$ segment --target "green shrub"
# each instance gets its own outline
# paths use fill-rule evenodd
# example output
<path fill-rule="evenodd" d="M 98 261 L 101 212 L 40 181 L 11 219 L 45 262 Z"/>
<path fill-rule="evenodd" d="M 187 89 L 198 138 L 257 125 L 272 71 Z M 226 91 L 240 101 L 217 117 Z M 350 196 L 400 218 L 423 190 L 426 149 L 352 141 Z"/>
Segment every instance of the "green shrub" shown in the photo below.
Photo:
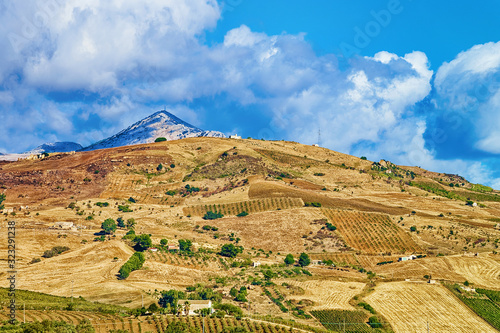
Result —
<path fill-rule="evenodd" d="M 156 143 L 157 142 L 163 142 L 168 140 L 164 137 L 159 137 L 157 138 L 156 138 L 154 142 Z"/>
<path fill-rule="evenodd" d="M 203 216 L 203 219 L 208 220 L 212 220 L 216 219 L 221 218 L 224 216 L 222 213 L 209 211 Z"/>
<path fill-rule="evenodd" d="M 120 279 L 126 279 L 132 271 L 140 269 L 145 261 L 145 257 L 143 253 L 141 252 L 135 252 L 128 260 L 120 269 L 119 271 L 119 275 Z"/>

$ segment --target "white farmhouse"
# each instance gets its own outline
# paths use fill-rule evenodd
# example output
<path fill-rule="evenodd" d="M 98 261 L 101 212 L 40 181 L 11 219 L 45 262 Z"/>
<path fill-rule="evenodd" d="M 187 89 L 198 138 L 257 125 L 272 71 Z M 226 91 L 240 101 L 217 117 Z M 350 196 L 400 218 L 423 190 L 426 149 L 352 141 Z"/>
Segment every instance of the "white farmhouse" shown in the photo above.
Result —
<path fill-rule="evenodd" d="M 400 262 L 403 261 L 407 261 L 416 259 L 418 258 L 414 255 L 410 255 L 410 256 L 405 257 L 401 257 L 397 260 Z"/>
<path fill-rule="evenodd" d="M 212 301 L 210 300 L 178 300 L 178 304 L 182 307 L 181 308 L 182 313 L 186 315 L 186 309 L 185 305 L 187 301 L 189 304 L 189 311 L 187 315 L 198 315 L 197 311 L 204 309 L 210 309 L 210 313 L 213 313 L 214 311 L 212 307 Z"/>

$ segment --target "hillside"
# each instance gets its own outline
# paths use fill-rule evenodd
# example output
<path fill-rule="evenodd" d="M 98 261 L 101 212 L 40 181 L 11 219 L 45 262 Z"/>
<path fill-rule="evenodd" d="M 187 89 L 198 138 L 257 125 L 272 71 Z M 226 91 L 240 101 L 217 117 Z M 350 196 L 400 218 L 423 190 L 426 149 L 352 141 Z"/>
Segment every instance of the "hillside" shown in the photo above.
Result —
<path fill-rule="evenodd" d="M 500 238 L 500 192 L 468 181 L 459 176 L 432 172 L 415 167 L 398 166 L 388 161 L 374 162 L 322 148 L 290 142 L 199 137 L 178 140 L 72 153 L 55 153 L 38 160 L 24 160 L 0 163 L 0 191 L 6 195 L 3 228 L 11 219 L 16 221 L 17 267 L 19 274 L 18 288 L 60 296 L 81 296 L 88 300 L 133 308 L 157 302 L 161 291 L 172 289 L 184 290 L 199 283 L 221 293 L 224 301 L 241 307 L 246 315 L 271 315 L 320 329 L 322 318 L 344 318 L 361 321 L 362 330 L 373 331 L 366 323 L 373 314 L 360 303 L 367 302 L 387 331 L 404 332 L 408 327 L 425 329 L 427 315 L 432 327 L 446 330 L 447 313 L 441 309 L 451 306 L 464 318 L 460 325 L 486 332 L 495 329 L 440 283 L 464 283 L 489 290 L 500 290 L 500 256 L 497 252 Z M 128 230 L 125 226 L 98 241 L 102 223 L 109 218 L 116 220 L 121 217 L 125 221 L 135 219 L 135 234 L 149 234 L 157 251 L 145 250 L 146 263 L 124 280 L 118 279 L 118 271 L 133 253 L 130 240 L 122 239 Z M 307 253 L 313 263 L 304 268 L 283 265 L 286 254 L 292 254 L 296 261 L 301 253 Z M 175 247 L 183 240 L 192 240 L 192 251 L 173 253 L 159 243 L 163 239 Z M 244 248 L 235 258 L 219 255 L 224 243 Z M 229 289 L 247 287 L 247 302 L 235 301 Z M 55 246 L 67 246 L 69 250 L 48 259 L 40 256 Z M 49 228 L 60 221 L 73 222 L 76 228 L 71 230 Z M 0 261 L 2 286 L 6 287 L 7 260 Z M 7 234 L 3 233 L 1 252 L 7 253 Z M 419 300 L 418 318 L 412 318 L 411 310 Z M 221 213 L 221 218 L 205 219 L 208 212 Z M 398 262 L 399 257 L 415 255 L 416 259 Z M 415 300 L 412 294 L 422 292 L 426 296 Z M 390 307 L 383 295 L 392 295 Z M 396 323 L 403 316 L 407 323 Z M 426 284 L 431 278 L 436 284 Z M 461 331 L 453 326 L 450 331 Z"/>

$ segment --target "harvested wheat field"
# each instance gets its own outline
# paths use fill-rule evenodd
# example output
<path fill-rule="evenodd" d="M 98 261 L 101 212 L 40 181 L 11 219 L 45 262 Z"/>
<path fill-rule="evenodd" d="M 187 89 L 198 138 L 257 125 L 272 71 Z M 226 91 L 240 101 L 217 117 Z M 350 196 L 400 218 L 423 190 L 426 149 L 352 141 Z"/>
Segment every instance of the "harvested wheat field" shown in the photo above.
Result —
<path fill-rule="evenodd" d="M 492 289 L 500 290 L 500 261 L 487 257 L 466 257 L 448 257 L 447 259 L 456 272 L 462 275 L 467 280 L 477 286 Z"/>
<path fill-rule="evenodd" d="M 275 252 L 286 251 L 296 253 L 302 252 L 310 243 L 303 239 L 302 236 L 312 234 L 317 232 L 319 228 L 311 223 L 316 219 L 320 219 L 323 217 L 319 209 L 301 208 L 299 209 L 294 209 L 263 213 L 257 213 L 242 217 L 236 217 L 224 218 L 210 221 L 210 225 L 218 227 L 220 231 L 227 233 L 234 232 L 236 236 L 241 238 L 241 245 L 245 248 L 251 248 L 262 249 Z M 330 250 L 335 249 L 330 246 Z"/>
<path fill-rule="evenodd" d="M 460 302 L 443 286 L 423 283 L 400 282 L 384 283 L 377 286 L 374 293 L 364 299 L 387 319 L 392 326 L 395 332 L 427 332 L 427 324 L 431 332 L 461 332 L 465 333 L 476 332 L 497 332 L 493 328 L 479 317 L 466 306 Z"/>
<path fill-rule="evenodd" d="M 177 284 L 192 283 L 201 276 L 193 269 L 185 269 L 157 263 L 150 263 L 146 261 L 145 266 L 151 265 L 151 270 L 142 270 L 133 272 L 127 281 L 117 280 L 117 274 L 119 269 L 128 259 L 134 251 L 120 241 L 111 240 L 102 243 L 98 242 L 85 245 L 78 249 L 65 252 L 57 256 L 45 259 L 38 263 L 32 264 L 18 271 L 17 288 L 67 297 L 71 296 L 72 286 L 74 296 L 80 296 L 93 301 L 131 306 L 139 306 L 141 301 L 141 290 L 168 289 Z M 1 286 L 6 287 L 7 281 L 3 279 Z M 145 298 L 145 302 L 150 303 L 151 301 Z"/>
<path fill-rule="evenodd" d="M 391 264 L 376 266 L 372 269 L 378 274 L 387 278 L 402 279 L 422 279 L 424 275 L 430 275 L 433 279 L 442 280 L 449 280 L 463 282 L 466 280 L 462 275 L 455 271 L 454 267 L 449 262 L 446 257 L 428 257 L 409 261 L 399 262 L 395 262 Z"/>
<path fill-rule="evenodd" d="M 353 297 L 361 293 L 366 284 L 357 282 L 342 282 L 327 280 L 316 280 L 302 281 L 284 279 L 276 281 L 276 284 L 286 283 L 295 287 L 301 288 L 305 293 L 298 295 L 290 295 L 289 298 L 296 301 L 305 300 L 309 300 L 315 303 L 307 310 L 339 309 L 354 310 L 356 309 L 348 303 Z"/>

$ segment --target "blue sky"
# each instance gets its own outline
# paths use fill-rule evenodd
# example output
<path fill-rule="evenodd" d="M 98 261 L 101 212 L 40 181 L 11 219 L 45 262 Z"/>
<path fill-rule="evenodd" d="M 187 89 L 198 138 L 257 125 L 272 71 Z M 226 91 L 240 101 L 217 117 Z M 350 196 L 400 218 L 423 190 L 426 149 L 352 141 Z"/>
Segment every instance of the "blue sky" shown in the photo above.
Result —
<path fill-rule="evenodd" d="M 245 0 L 123 1 L 119 2 L 59 0 L 13 2 L 0 0 L 0 133 L 0 152 L 22 152 L 46 142 L 75 141 L 85 146 L 111 135 L 164 107 L 181 118 L 202 128 L 258 138 L 295 140 L 306 144 L 316 143 L 321 129 L 321 146 L 374 160 L 387 159 L 401 165 L 416 165 L 435 171 L 461 174 L 472 182 L 485 183 L 500 189 L 500 58 L 500 2 L 491 0 L 476 6 L 468 1 L 420 1 L 412 0 L 362 1 L 318 0 L 313 2 Z"/>

